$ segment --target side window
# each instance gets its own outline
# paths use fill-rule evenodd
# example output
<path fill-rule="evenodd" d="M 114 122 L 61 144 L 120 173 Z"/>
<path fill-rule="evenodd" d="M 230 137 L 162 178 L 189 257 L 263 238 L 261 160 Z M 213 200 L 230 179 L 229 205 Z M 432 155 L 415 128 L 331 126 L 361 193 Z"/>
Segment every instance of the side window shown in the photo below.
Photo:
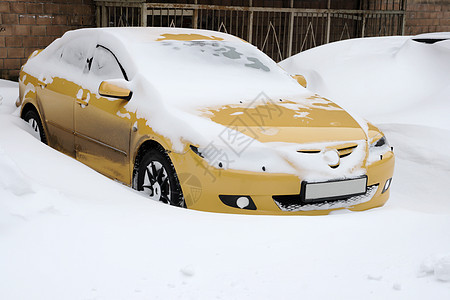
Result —
<path fill-rule="evenodd" d="M 80 43 L 80 40 L 74 40 L 65 45 L 65 46 L 62 50 L 61 55 L 61 61 L 67 64 L 75 67 L 78 69 L 82 70 L 86 67 L 87 51 L 87 47 L 84 43 Z"/>
<path fill-rule="evenodd" d="M 101 46 L 97 46 L 94 52 L 93 59 L 91 63 L 91 67 L 90 69 L 92 73 L 103 80 L 124 78 L 124 75 L 120 66 L 115 56 L 107 49 Z"/>

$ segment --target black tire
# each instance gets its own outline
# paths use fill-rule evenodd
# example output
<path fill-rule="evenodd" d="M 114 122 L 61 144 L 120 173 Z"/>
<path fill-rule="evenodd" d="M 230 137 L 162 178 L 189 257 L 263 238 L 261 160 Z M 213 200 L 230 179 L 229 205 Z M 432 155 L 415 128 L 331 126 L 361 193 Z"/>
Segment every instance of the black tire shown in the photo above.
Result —
<path fill-rule="evenodd" d="M 177 175 L 168 155 L 164 151 L 157 149 L 151 149 L 145 153 L 138 166 L 135 183 L 136 183 L 134 187 L 139 191 L 141 191 L 153 199 L 165 203 L 175 206 L 185 208 L 186 206 Z"/>
<path fill-rule="evenodd" d="M 40 140 L 42 142 L 47 145 L 47 138 L 40 118 L 37 112 L 33 110 L 29 110 L 24 116 L 23 119 L 29 124 L 32 129 L 36 134 L 36 135 Z"/>

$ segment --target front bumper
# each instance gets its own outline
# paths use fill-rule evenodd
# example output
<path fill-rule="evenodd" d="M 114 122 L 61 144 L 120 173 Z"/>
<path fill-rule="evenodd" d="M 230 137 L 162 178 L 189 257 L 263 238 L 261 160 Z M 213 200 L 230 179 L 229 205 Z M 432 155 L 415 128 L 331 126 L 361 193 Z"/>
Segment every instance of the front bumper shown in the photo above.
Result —
<path fill-rule="evenodd" d="M 384 185 L 393 175 L 395 160 L 393 152 L 389 152 L 383 155 L 382 159 L 367 166 L 367 190 L 366 194 L 324 203 L 311 204 L 291 203 L 284 205 L 273 198 L 278 195 L 299 195 L 301 191 L 301 181 L 297 176 L 288 174 L 279 174 L 217 169 L 210 166 L 201 158 L 189 151 L 184 154 L 171 153 L 171 158 L 174 163 L 188 208 L 203 211 L 225 213 L 267 215 L 326 215 L 332 211 L 345 208 L 354 211 L 360 211 L 381 206 L 388 200 L 390 188 L 383 192 Z M 251 197 L 257 209 L 243 209 L 226 205 L 220 200 L 219 195 L 238 195 Z"/>

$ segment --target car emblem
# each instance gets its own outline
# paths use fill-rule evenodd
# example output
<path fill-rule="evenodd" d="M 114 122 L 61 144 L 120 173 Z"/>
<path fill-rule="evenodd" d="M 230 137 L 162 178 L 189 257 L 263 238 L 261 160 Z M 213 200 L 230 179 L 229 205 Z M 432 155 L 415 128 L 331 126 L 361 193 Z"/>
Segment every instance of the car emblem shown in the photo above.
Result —
<path fill-rule="evenodd" d="M 340 162 L 340 157 L 338 151 L 335 149 L 325 149 L 323 152 L 323 157 L 325 161 L 330 167 L 335 168 L 339 166 Z"/>

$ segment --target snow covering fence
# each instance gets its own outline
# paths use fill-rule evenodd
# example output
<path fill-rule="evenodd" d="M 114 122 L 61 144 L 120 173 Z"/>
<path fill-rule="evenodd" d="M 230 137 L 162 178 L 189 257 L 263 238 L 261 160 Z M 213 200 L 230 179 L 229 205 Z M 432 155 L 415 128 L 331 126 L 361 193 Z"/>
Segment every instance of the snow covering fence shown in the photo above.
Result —
<path fill-rule="evenodd" d="M 314 6 L 322 8 L 299 8 L 293 0 L 289 1 L 289 7 L 262 7 L 258 1 L 248 0 L 248 6 L 215 5 L 199 4 L 184 4 L 162 3 L 148 3 L 139 0 L 135 1 L 95 1 L 97 5 L 97 27 L 129 26 L 178 27 L 215 30 L 235 35 L 255 45 L 276 61 L 280 61 L 292 55 L 314 47 L 331 42 L 350 38 L 395 35 L 404 35 L 406 0 L 372 1 L 360 5 L 359 9 L 336 9 L 337 5 L 328 0 L 325 5 L 320 5 L 326 1 L 318 1 Z"/>

